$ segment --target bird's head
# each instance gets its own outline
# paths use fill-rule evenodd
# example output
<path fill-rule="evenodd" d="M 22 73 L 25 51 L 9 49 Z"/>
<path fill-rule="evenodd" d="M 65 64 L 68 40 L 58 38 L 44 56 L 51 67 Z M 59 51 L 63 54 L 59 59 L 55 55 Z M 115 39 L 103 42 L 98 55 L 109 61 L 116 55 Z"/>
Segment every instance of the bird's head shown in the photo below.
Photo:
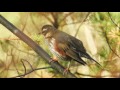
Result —
<path fill-rule="evenodd" d="M 42 33 L 45 37 L 46 38 L 51 38 L 54 34 L 56 30 L 56 28 L 50 25 L 44 25 L 42 28 L 41 35 Z"/>

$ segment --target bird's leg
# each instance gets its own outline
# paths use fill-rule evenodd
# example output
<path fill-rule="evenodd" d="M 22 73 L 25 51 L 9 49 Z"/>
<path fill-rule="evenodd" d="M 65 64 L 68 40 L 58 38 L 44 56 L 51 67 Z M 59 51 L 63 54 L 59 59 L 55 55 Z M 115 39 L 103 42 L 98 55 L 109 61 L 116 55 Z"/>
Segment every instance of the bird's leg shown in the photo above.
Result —
<path fill-rule="evenodd" d="M 64 76 L 66 72 L 67 73 L 69 70 L 71 64 L 71 60 L 70 60 L 67 65 L 67 68 L 64 70 L 63 74 Z"/>
<path fill-rule="evenodd" d="M 51 60 L 48 62 L 50 63 L 55 62 L 59 61 L 58 60 L 56 56 L 51 57 Z"/>

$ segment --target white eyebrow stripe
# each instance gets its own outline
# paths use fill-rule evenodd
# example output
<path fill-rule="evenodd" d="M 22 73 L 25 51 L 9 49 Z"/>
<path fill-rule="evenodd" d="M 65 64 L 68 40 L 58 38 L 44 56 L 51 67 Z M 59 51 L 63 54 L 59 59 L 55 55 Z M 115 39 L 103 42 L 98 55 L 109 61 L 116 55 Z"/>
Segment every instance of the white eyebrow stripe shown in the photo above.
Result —
<path fill-rule="evenodd" d="M 44 28 L 43 31 L 46 31 L 48 29 Z"/>

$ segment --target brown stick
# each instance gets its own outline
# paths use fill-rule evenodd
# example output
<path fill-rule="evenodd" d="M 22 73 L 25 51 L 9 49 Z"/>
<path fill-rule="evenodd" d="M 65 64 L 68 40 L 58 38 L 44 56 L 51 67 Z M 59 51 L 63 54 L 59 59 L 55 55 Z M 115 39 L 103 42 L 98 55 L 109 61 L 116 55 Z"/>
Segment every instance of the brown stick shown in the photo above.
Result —
<path fill-rule="evenodd" d="M 39 55 L 48 63 L 52 66 L 52 68 L 56 69 L 58 71 L 63 74 L 63 73 L 65 69 L 63 66 L 62 66 L 57 62 L 51 62 L 50 64 L 51 58 L 48 54 L 49 53 L 47 53 L 37 44 L 31 39 L 22 32 L 11 23 L 4 18 L 4 17 L 0 15 L 0 23 L 4 26 L 9 30 L 23 41 L 28 45 Z M 76 76 L 69 72 L 69 71 L 63 75 L 66 77 L 69 78 L 76 78 Z"/>

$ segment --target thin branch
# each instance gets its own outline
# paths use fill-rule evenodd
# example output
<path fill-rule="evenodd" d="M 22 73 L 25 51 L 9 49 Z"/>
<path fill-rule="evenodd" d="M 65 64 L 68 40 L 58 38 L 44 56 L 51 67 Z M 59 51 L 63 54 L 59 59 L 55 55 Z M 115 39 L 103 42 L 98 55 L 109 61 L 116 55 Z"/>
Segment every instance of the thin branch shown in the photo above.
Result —
<path fill-rule="evenodd" d="M 69 16 L 75 12 L 71 12 L 67 14 L 64 16 L 64 18 L 58 23 L 60 24 Z"/>
<path fill-rule="evenodd" d="M 82 25 L 86 20 L 90 14 L 92 12 L 88 12 L 88 13 L 81 23 L 80 24 L 75 34 L 75 38 L 76 37 L 78 33 L 80 28 Z"/>
<path fill-rule="evenodd" d="M 109 43 L 108 37 L 107 36 L 105 31 L 104 34 L 104 35 L 107 43 L 110 49 L 116 56 L 120 58 L 120 57 L 112 48 Z"/>
<path fill-rule="evenodd" d="M 105 76 L 95 75 L 85 74 L 76 72 L 77 75 L 86 76 L 95 78 L 99 78 L 102 77 L 100 78 L 105 77 L 110 77 L 110 75 L 103 75 Z"/>
<path fill-rule="evenodd" d="M 53 67 L 44 67 L 42 68 L 37 68 L 25 73 L 24 74 L 12 77 L 10 78 L 13 78 L 22 77 L 32 73 L 33 72 L 39 70 L 51 68 Z"/>
<path fill-rule="evenodd" d="M 120 28 L 117 24 L 112 18 L 109 12 L 108 13 L 108 14 L 113 24 L 119 28 L 120 30 Z"/>
<path fill-rule="evenodd" d="M 55 24 L 54 23 L 48 16 L 43 13 L 39 13 L 46 18 L 51 24 Z"/>
<path fill-rule="evenodd" d="M 58 13 L 52 12 L 51 13 L 52 17 L 54 20 L 53 24 L 54 26 L 54 27 L 58 28 L 59 27 L 58 20 Z"/>
<path fill-rule="evenodd" d="M 29 64 L 32 70 L 33 70 L 33 68 L 31 64 L 29 63 L 31 62 L 26 61 L 28 60 L 22 59 L 25 61 Z"/>
<path fill-rule="evenodd" d="M 12 53 L 13 49 L 12 47 L 11 52 L 12 59 L 11 59 L 13 62 L 13 64 L 18 74 L 19 74 L 19 72 L 15 63 L 14 57 Z"/>
<path fill-rule="evenodd" d="M 71 23 L 65 23 L 60 26 L 63 27 L 66 25 L 77 24 L 81 23 L 81 20 L 76 21 Z M 85 21 L 87 21 L 86 19 Z"/>
<path fill-rule="evenodd" d="M 3 75 L 1 74 L 5 74 L 4 73 L 6 69 L 7 68 L 5 68 L 1 70 L 0 73 L 0 78 L 3 78 L 1 76 Z M 8 70 L 9 70 L 9 69 L 8 68 Z"/>
<path fill-rule="evenodd" d="M 25 61 L 29 64 L 32 70 L 34 70 L 34 69 L 30 63 L 31 62 L 26 61 L 28 60 L 22 59 Z M 41 75 L 37 74 L 37 72 L 35 72 L 35 73 L 39 76 Z M 52 67 L 51 66 L 51 68 L 52 68 Z"/>
<path fill-rule="evenodd" d="M 60 26 L 62 27 L 66 26 L 65 25 L 77 24 L 82 22 L 80 21 L 75 21 L 77 22 L 68 23 L 66 24 L 66 23 Z"/>
<path fill-rule="evenodd" d="M 15 38 L 0 38 L 0 40 L 19 40 L 21 39 Z"/>
<path fill-rule="evenodd" d="M 27 70 L 25 65 L 22 59 L 21 61 L 24 68 L 24 72 L 25 70 L 24 74 L 26 74 Z"/>
<path fill-rule="evenodd" d="M 57 62 L 51 62 L 51 58 L 48 53 L 47 53 L 37 44 L 30 38 L 22 32 L 16 27 L 11 23 L 5 19 L 1 14 L 0 16 L 0 23 L 4 26 L 9 30 L 23 41 L 28 45 L 39 55 L 49 64 L 53 67 L 52 68 L 56 69 L 58 71 L 63 75 L 63 74 L 65 70 L 65 69 L 60 63 L 56 61 Z M 65 77 L 72 78 L 76 78 L 75 74 L 74 76 L 69 70 L 68 72 L 64 74 Z"/>
<path fill-rule="evenodd" d="M 31 20 L 37 30 L 39 30 L 39 29 L 35 22 L 33 18 L 32 13 L 30 14 Z"/>
<path fill-rule="evenodd" d="M 26 60 L 22 59 L 21 61 L 23 65 L 25 73 L 24 71 L 24 74 L 13 77 L 14 78 L 19 77 L 23 77 L 29 74 L 31 74 L 31 73 L 36 71 L 37 70 L 46 69 L 51 68 L 53 67 L 46 67 L 34 69 L 30 63 Z M 32 70 L 31 69 L 28 73 L 26 67 L 23 61 L 23 60 L 27 62 L 30 66 Z"/>
<path fill-rule="evenodd" d="M 27 24 L 28 17 L 29 13 L 28 13 L 26 17 L 27 17 L 23 26 L 21 30 L 24 31 L 25 28 Z"/>
<path fill-rule="evenodd" d="M 17 50 L 23 53 L 29 54 L 30 55 L 36 57 L 37 55 L 32 54 L 22 50 L 15 46 L 14 44 L 10 43 L 8 44 L 10 45 Z"/>

